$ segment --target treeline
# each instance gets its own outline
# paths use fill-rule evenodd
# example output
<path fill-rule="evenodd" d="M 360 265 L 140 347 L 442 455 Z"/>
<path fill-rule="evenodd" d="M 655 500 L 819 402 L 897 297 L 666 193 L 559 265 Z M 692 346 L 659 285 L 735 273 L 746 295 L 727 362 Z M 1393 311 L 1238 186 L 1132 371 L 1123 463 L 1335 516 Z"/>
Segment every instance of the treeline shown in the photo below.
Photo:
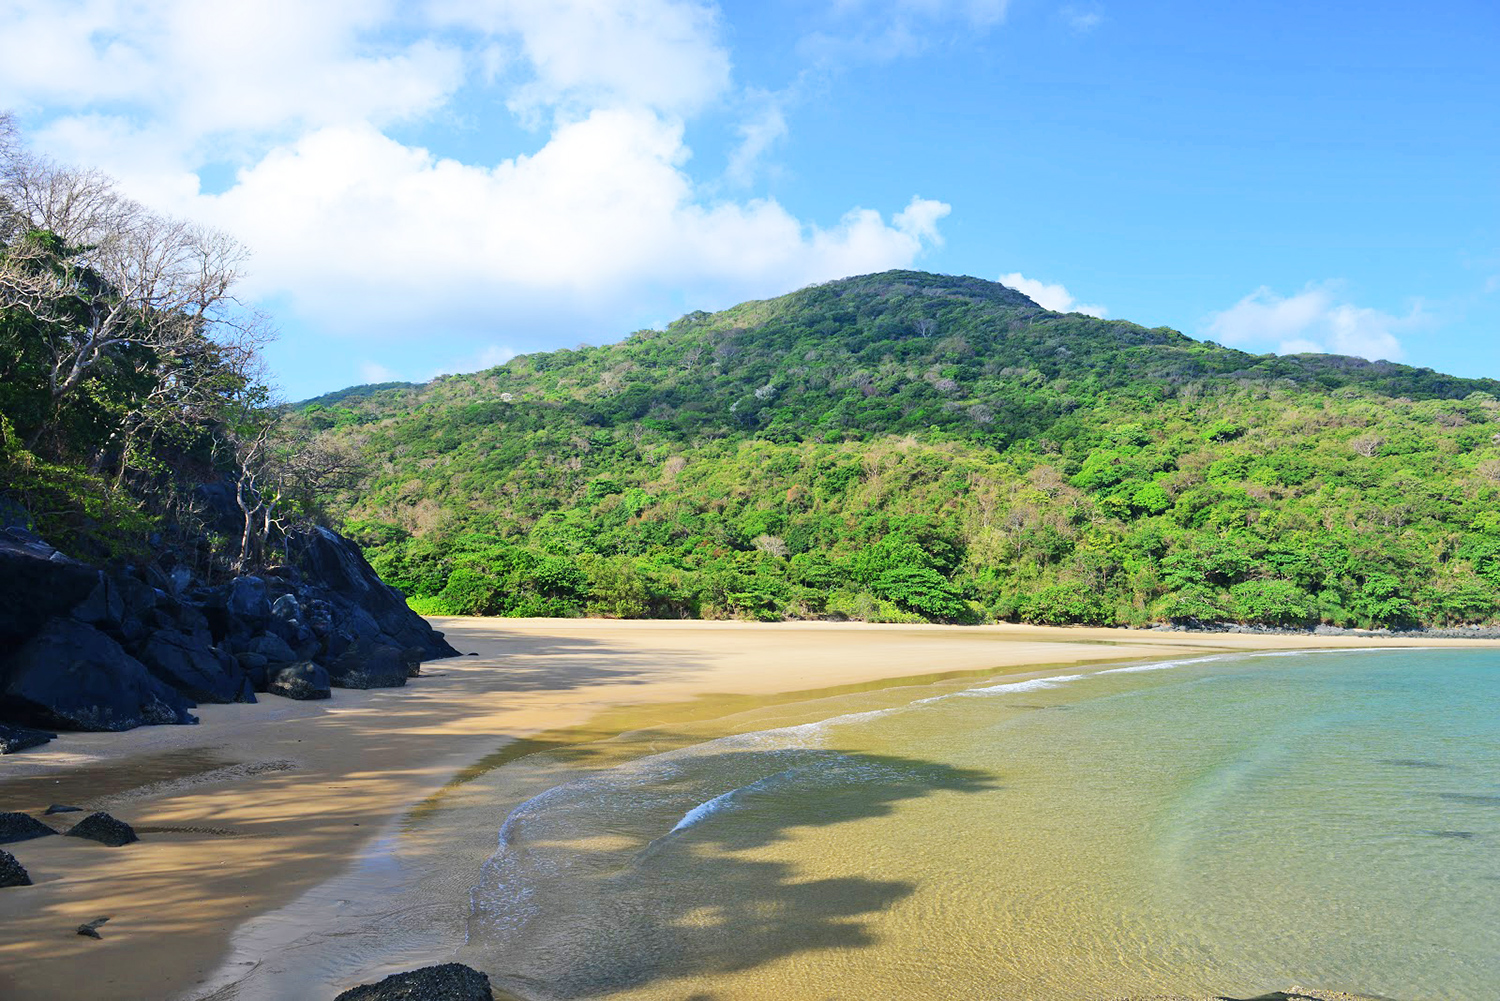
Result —
<path fill-rule="evenodd" d="M 1170 620 L 1397 627 L 1491 622 L 1500 611 L 1499 383 L 1333 356 L 1252 356 L 1161 329 L 1044 311 L 1019 293 L 982 280 L 895 272 L 839 282 L 638 333 L 620 345 L 526 356 L 483 374 L 325 397 L 292 418 L 303 433 L 366 457 L 371 469 L 337 506 L 382 573 L 426 613 L 725 617 L 1135 624 Z"/>

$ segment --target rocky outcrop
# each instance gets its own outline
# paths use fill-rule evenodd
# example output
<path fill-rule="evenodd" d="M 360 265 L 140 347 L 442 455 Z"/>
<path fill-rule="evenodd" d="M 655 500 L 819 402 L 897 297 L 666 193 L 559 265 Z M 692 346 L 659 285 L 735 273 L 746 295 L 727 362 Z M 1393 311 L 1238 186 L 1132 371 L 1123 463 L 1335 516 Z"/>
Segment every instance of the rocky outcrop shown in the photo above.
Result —
<path fill-rule="evenodd" d="M 120 847 L 140 840 L 130 825 L 103 812 L 95 812 L 84 818 L 66 832 L 66 836 L 81 838 L 95 841 L 110 847 Z"/>
<path fill-rule="evenodd" d="M 32 728 L 0 723 L 0 754 L 7 754 L 41 745 L 53 739 L 57 734 Z"/>
<path fill-rule="evenodd" d="M 194 703 L 168 685 L 154 677 L 141 662 L 130 656 L 115 639 L 80 621 L 53 617 L 6 661 L 0 687 L 0 714 L 19 723 L 69 730 L 120 731 L 146 724 L 193 723 L 197 719 L 188 712 Z"/>
<path fill-rule="evenodd" d="M 58 833 L 28 814 L 17 812 L 0 813 L 0 844 L 15 843 Z"/>
<path fill-rule="evenodd" d="M 26 870 L 16 858 L 8 852 L 0 850 L 0 888 L 32 885 L 32 881 Z"/>
<path fill-rule="evenodd" d="M 382 582 L 354 544 L 325 528 L 302 529 L 285 539 L 286 565 L 210 586 L 198 582 L 182 566 L 101 570 L 63 555 L 29 532 L 15 527 L 0 529 L 0 753 L 36 745 L 50 735 L 36 728 L 116 731 L 147 724 L 197 722 L 189 710 L 199 703 L 254 702 L 257 691 L 298 699 L 328 698 L 330 687 L 365 688 L 403 686 L 423 661 L 458 655 L 436 630 L 407 607 L 403 594 Z"/>
<path fill-rule="evenodd" d="M 335 1001 L 492 1001 L 493 996 L 487 975 L 462 964 L 448 963 L 389 976 L 377 983 L 358 986 L 337 995 Z"/>

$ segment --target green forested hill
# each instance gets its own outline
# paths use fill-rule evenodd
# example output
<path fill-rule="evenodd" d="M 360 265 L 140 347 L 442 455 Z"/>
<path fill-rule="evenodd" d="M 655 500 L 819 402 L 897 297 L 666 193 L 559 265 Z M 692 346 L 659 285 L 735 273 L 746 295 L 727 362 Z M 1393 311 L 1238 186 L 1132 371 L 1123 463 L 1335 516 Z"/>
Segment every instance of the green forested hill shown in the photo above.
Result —
<path fill-rule="evenodd" d="M 1141 623 L 1170 619 L 1397 626 L 1492 621 L 1500 607 L 1500 383 L 1336 356 L 1256 356 L 1131 323 L 1049 312 L 995 282 L 901 271 L 848 279 L 639 332 L 619 344 L 519 357 L 497 369 L 429 384 L 328 395 L 293 416 L 294 430 L 330 452 L 354 452 L 367 464 L 363 481 L 334 504 L 384 575 L 427 611 L 500 614 L 843 616 L 889 620 Z"/>

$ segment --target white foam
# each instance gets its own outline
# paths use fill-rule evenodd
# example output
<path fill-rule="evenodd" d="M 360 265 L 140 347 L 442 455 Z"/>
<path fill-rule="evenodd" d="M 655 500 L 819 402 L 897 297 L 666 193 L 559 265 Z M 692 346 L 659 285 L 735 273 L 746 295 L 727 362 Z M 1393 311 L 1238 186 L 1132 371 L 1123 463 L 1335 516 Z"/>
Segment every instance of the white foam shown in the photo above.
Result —
<path fill-rule="evenodd" d="M 690 809 L 671 829 L 669 833 L 674 833 L 693 826 L 705 820 L 729 805 L 732 800 L 740 790 L 736 789 L 719 795 Z"/>

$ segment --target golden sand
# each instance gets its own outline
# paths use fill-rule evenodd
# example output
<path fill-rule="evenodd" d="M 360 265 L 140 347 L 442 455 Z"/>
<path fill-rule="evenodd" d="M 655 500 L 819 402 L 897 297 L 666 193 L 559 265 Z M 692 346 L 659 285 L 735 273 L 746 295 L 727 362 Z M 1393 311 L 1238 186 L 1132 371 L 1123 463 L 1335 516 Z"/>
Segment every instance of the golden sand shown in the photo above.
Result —
<path fill-rule="evenodd" d="M 64 734 L 47 747 L 0 759 L 0 809 L 39 812 L 54 802 L 107 811 L 135 826 L 142 841 L 116 850 L 80 839 L 48 838 L 7 846 L 31 872 L 34 887 L 0 890 L 0 996 L 11 1001 L 105 997 L 122 1001 L 192 998 L 226 957 L 235 928 L 248 918 L 274 910 L 340 872 L 365 840 L 427 800 L 464 768 L 505 753 L 509 743 L 595 720 L 602 727 L 619 707 L 663 703 L 689 706 L 708 694 L 759 697 L 970 671 L 999 671 L 1225 651 L 1410 646 L 1494 646 L 1496 641 L 1197 634 L 1007 626 L 957 627 L 815 623 L 631 622 L 600 620 L 436 620 L 457 648 L 480 655 L 432 663 L 403 690 L 337 691 L 329 702 L 296 703 L 265 695 L 257 706 L 204 706 L 197 727 L 148 727 L 122 734 Z M 78 924 L 108 916 L 98 941 L 74 934 Z M 60 830 L 85 814 L 47 817 Z"/>

